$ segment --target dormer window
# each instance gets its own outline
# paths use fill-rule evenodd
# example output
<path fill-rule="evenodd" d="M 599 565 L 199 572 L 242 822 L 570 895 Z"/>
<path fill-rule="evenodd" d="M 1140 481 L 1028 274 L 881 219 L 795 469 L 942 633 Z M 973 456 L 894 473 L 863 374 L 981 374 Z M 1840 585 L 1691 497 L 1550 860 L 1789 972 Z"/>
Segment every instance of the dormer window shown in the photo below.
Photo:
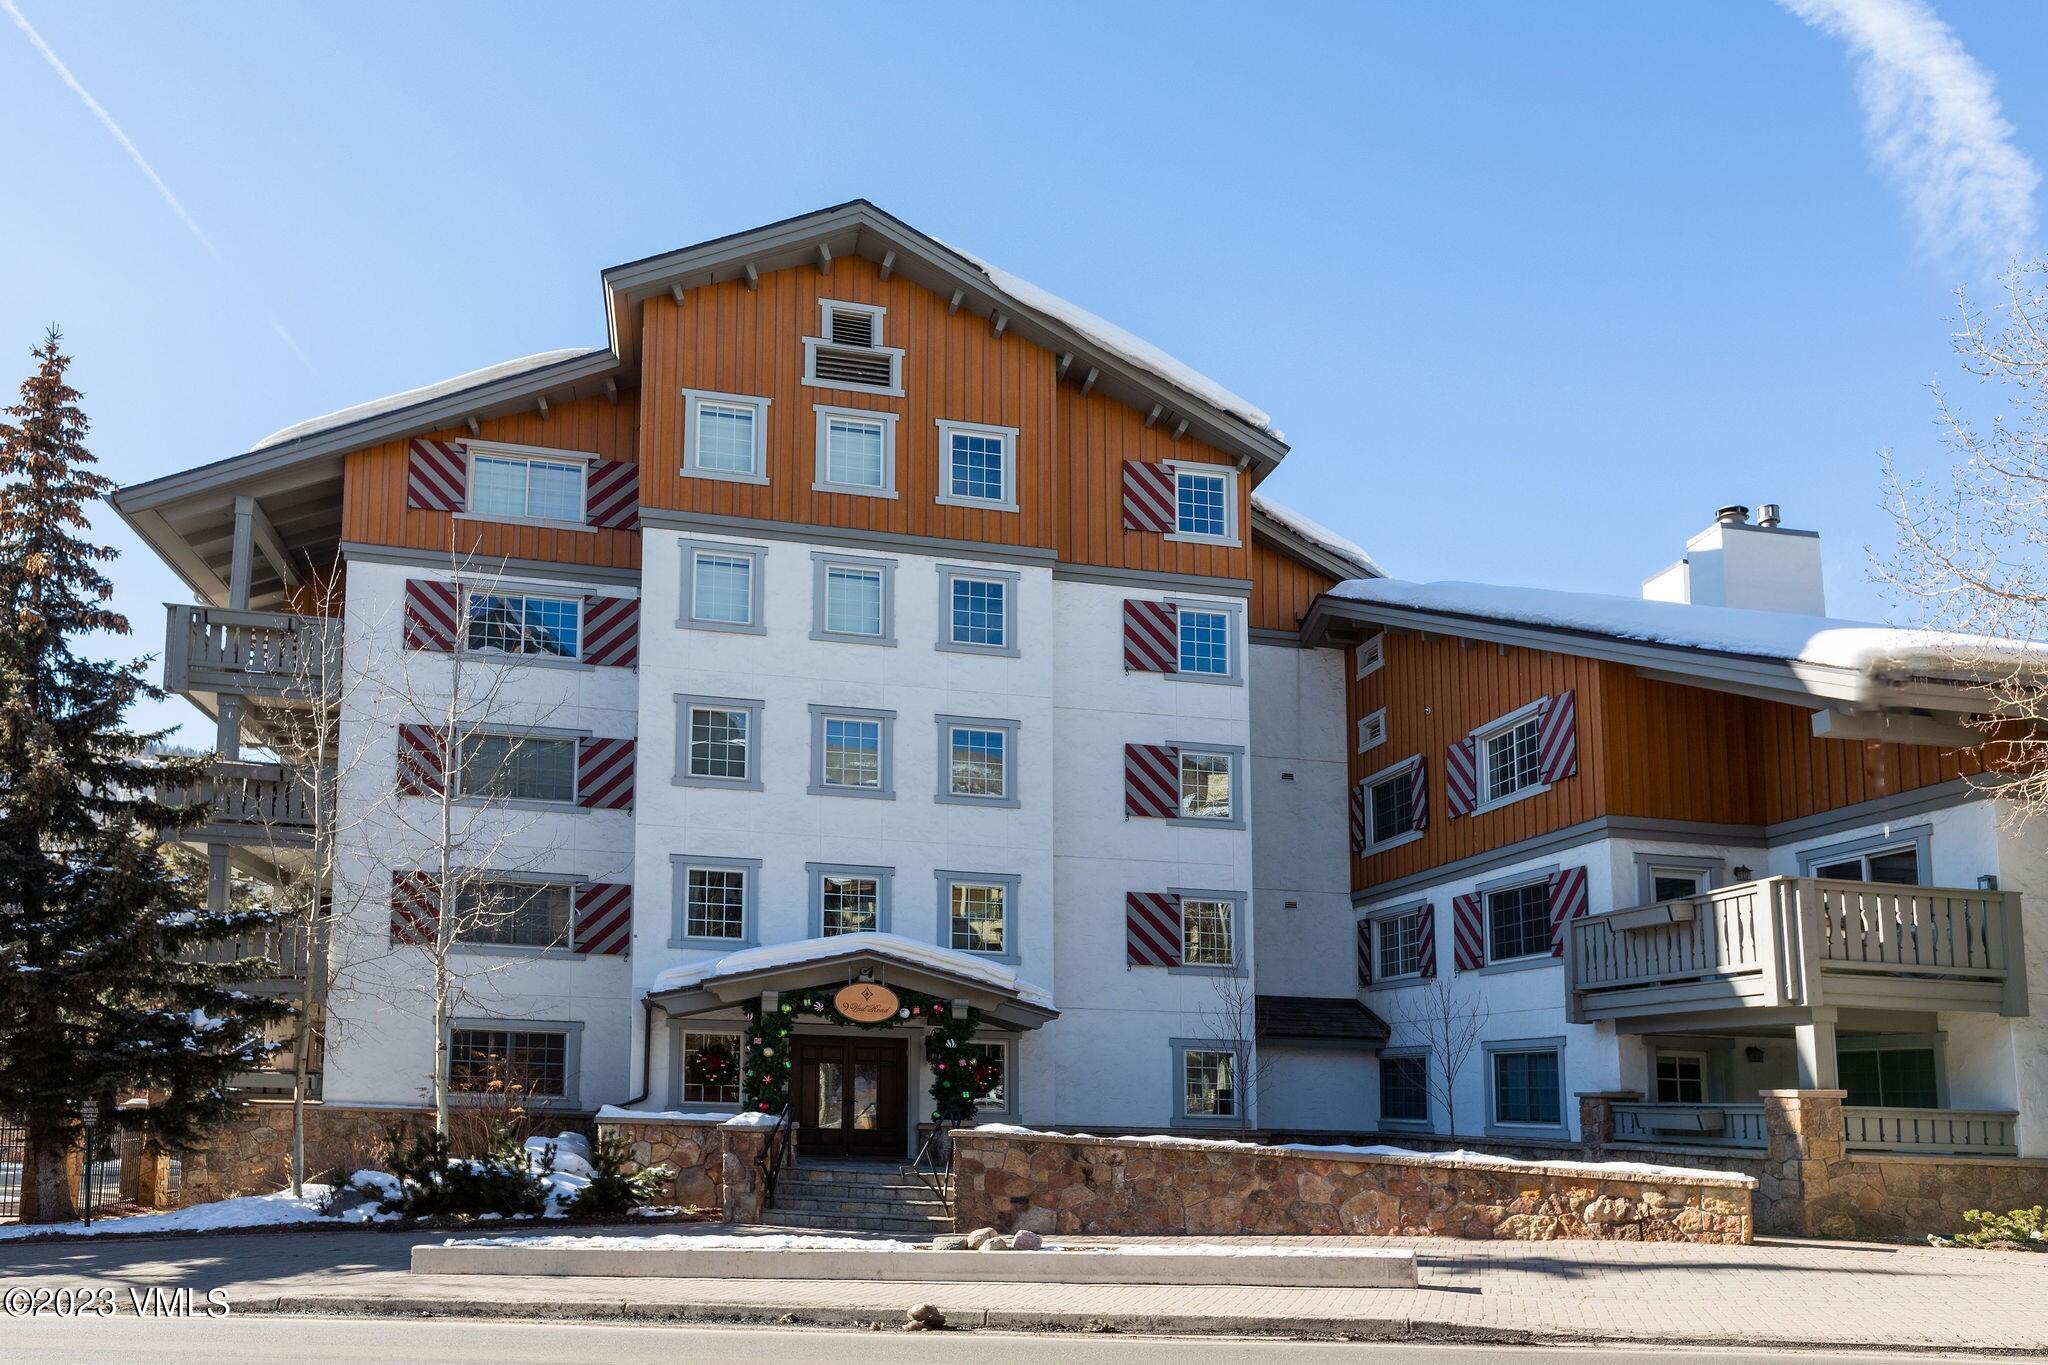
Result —
<path fill-rule="evenodd" d="M 901 379 L 902 350 L 884 345 L 886 307 L 821 299 L 819 336 L 805 337 L 805 385 L 902 396 Z"/>

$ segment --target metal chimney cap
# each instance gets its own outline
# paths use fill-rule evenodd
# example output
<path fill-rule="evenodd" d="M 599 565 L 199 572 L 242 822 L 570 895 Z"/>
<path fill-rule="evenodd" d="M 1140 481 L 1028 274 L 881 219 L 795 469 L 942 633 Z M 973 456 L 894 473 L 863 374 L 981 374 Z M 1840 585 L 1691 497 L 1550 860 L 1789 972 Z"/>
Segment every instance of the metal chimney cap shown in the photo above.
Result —
<path fill-rule="evenodd" d="M 1770 529 L 1776 528 L 1781 522 L 1781 507 L 1775 503 L 1763 503 L 1758 508 L 1758 525 L 1763 528 Z"/>
<path fill-rule="evenodd" d="M 1747 524 L 1750 508 L 1742 505 L 1727 505 L 1718 509 L 1715 515 L 1717 522 L 1723 524 Z"/>

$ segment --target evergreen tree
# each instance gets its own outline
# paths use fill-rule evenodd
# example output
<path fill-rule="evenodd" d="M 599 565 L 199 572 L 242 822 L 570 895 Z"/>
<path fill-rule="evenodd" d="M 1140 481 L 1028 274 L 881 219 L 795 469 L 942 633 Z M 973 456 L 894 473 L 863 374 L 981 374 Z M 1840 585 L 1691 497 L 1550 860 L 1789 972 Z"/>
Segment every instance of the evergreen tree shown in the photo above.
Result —
<path fill-rule="evenodd" d="M 117 663 L 81 656 L 75 638 L 92 631 L 126 635 L 129 623 L 107 605 L 113 588 L 99 567 L 117 552 L 86 539 L 87 507 L 112 489 L 82 442 L 88 428 L 53 327 L 33 354 L 37 367 L 0 423 L 0 1112 L 26 1121 L 28 1147 L 22 1193 L 41 1222 L 76 1216 L 65 1160 L 80 1138 L 82 1104 L 101 1105 L 101 1132 L 135 1131 L 164 1146 L 188 1146 L 232 1112 L 231 1077 L 262 1066 L 270 1052 L 263 1028 L 290 1012 L 281 1002 L 249 998 L 235 988 L 261 970 L 260 959 L 215 966 L 185 960 L 201 945 L 261 931 L 276 917 L 268 911 L 208 911 L 204 886 L 170 857 L 158 831 L 195 821 L 205 810 L 165 805 L 157 793 L 203 781 L 207 760 L 150 754 L 163 735 L 124 731 L 121 717 L 134 699 L 162 695 L 143 676 L 144 661 Z M 146 1092 L 148 1106 L 113 1108 L 115 1102 Z"/>

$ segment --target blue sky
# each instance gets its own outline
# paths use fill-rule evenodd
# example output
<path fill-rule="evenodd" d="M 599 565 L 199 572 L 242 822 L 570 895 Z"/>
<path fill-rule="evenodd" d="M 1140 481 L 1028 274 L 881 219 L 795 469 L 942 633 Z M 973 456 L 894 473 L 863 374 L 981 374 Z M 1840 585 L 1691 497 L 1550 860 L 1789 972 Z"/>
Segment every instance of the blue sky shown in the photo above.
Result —
<path fill-rule="evenodd" d="M 158 189 L 0 4 L 0 133 L 10 209 L 0 216 L 0 382 L 10 393 L 45 322 L 63 325 L 104 467 L 124 483 L 225 456 L 291 421 L 520 354 L 605 340 L 597 274 L 605 266 L 860 195 L 1149 338 L 1273 412 L 1294 450 L 1267 489 L 1363 542 L 1396 574 L 1630 593 L 1725 501 L 1783 503 L 1789 523 L 1823 532 L 1835 614 L 1885 614 L 1868 566 L 1890 537 L 1876 452 L 1890 446 L 1910 471 L 1944 467 L 1925 384 L 1957 376 L 1947 342 L 1954 286 L 1988 287 L 2005 252 L 2035 248 L 2029 160 L 2048 158 L 2048 85 L 2028 79 L 2048 38 L 2048 10 L 2020 4 L 1924 7 L 1919 0 L 1795 0 L 1831 30 L 1765 0 L 1718 4 L 1217 5 L 807 6 L 120 4 L 10 0 L 162 180 Z M 1961 180 L 1874 155 L 1848 40 L 1861 34 L 1903 69 L 1901 125 L 1938 125 L 1971 159 Z M 183 588 L 109 513 L 101 521 L 139 650 L 160 650 L 161 606 Z M 1914 51 L 1944 21 L 1965 53 Z M 2004 135 L 1971 71 L 1996 83 Z M 191 716 L 180 702 L 139 719 Z"/>

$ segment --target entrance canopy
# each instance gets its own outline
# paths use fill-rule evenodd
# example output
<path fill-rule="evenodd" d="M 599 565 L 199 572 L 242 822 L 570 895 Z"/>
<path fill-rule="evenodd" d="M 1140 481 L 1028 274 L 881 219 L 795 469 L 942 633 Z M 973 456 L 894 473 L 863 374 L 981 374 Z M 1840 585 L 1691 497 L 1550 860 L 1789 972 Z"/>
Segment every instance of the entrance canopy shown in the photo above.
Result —
<path fill-rule="evenodd" d="M 1009 968 L 977 956 L 887 933 L 859 932 L 744 949 L 721 957 L 670 968 L 658 975 L 648 988 L 647 999 L 674 1018 L 732 1007 L 759 997 L 836 987 L 859 979 L 931 995 L 979 1010 L 989 1021 L 1016 1028 L 1034 1029 L 1057 1017 L 1049 992 L 1020 978 Z"/>

